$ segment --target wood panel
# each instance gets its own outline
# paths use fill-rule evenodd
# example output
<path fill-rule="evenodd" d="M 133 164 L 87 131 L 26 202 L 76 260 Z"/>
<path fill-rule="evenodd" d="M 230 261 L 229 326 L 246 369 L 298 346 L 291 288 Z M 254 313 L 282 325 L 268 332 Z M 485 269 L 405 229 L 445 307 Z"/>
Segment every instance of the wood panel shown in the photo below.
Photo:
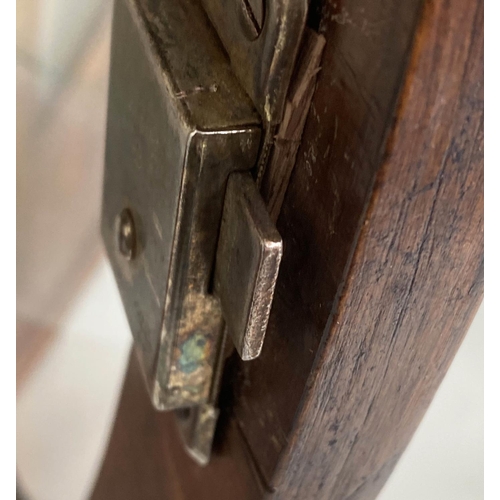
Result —
<path fill-rule="evenodd" d="M 224 499 L 253 500 L 261 497 L 264 491 L 262 483 L 257 480 L 247 455 L 247 450 L 233 421 L 228 423 L 226 415 L 221 418 L 225 421 L 223 436 L 216 436 L 216 450 L 208 468 L 199 467 L 185 454 L 172 413 L 156 412 L 151 405 L 137 357 L 132 351 L 127 374 L 122 391 L 122 395 L 107 454 L 92 499 L 97 500 L 124 499 L 162 500 L 167 499 L 196 499 L 211 500 Z"/>
<path fill-rule="evenodd" d="M 421 11 L 421 2 L 393 0 L 347 0 L 342 2 L 330 1 L 312 2 L 309 23 L 327 38 L 316 89 L 302 139 L 302 143 L 277 225 L 284 242 L 284 253 L 265 344 L 260 358 L 241 367 L 243 382 L 235 386 L 235 415 L 268 483 L 273 486 L 273 474 L 281 454 L 288 444 L 295 417 L 320 345 L 330 330 L 377 173 L 381 166 L 399 92 L 412 44 L 414 29 Z"/>
<path fill-rule="evenodd" d="M 157 498 L 144 493 L 151 479 L 138 463 L 155 448 L 127 449 L 127 436 L 139 441 L 146 428 L 150 440 L 161 440 L 169 457 L 153 460 L 154 474 L 166 498 L 258 498 L 370 500 L 376 496 L 411 438 L 458 348 L 480 302 L 483 289 L 483 6 L 481 1 L 449 0 L 402 1 L 328 0 L 312 3 L 309 24 L 326 37 L 322 68 L 278 224 L 286 246 L 268 332 L 261 358 L 244 364 L 234 355 L 227 361 L 221 405 L 224 414 L 219 431 L 219 443 L 211 463 L 203 470 L 184 458 L 169 417 L 153 415 L 145 398 L 135 403 L 146 414 L 143 430 L 135 428 L 126 384 L 117 418 L 124 430 L 114 433 L 94 498 L 136 498 L 120 487 L 125 475 L 113 471 L 117 462 L 127 461 L 127 485 L 133 482 L 141 498 Z M 230 491 L 220 489 L 229 478 L 235 482 Z"/>
<path fill-rule="evenodd" d="M 372 499 L 376 496 L 400 457 L 433 397 L 467 330 L 481 301 L 483 284 L 483 3 L 460 0 L 448 2 L 427 2 L 418 29 L 397 115 L 358 243 L 344 292 L 310 379 L 289 447 L 277 477 L 278 498 Z"/>

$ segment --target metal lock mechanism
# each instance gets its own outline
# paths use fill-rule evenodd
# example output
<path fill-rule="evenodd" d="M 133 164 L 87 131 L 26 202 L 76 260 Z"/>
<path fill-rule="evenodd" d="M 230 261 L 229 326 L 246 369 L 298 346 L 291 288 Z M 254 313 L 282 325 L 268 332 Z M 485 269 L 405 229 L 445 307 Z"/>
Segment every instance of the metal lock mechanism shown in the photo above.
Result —
<path fill-rule="evenodd" d="M 102 220 L 102 233 L 134 339 L 153 404 L 158 410 L 178 410 L 179 424 L 188 451 L 201 465 L 208 462 L 218 411 L 216 405 L 226 331 L 244 361 L 257 357 L 262 348 L 282 253 L 282 241 L 266 209 L 252 174 L 266 149 L 268 131 L 278 122 L 293 64 L 270 45 L 283 37 L 283 30 L 293 28 L 299 35 L 304 23 L 307 4 L 302 0 L 284 11 L 293 15 L 283 16 L 284 0 L 274 1 L 261 19 L 260 32 L 249 36 L 246 29 L 234 34 L 235 27 L 220 9 L 225 5 L 234 11 L 234 2 L 205 0 L 202 5 L 196 0 L 116 0 L 114 10 Z M 246 63 L 241 50 L 247 44 L 251 49 Z M 276 24 L 276 15 L 285 22 Z M 299 44 L 286 38 L 286 44 Z"/>

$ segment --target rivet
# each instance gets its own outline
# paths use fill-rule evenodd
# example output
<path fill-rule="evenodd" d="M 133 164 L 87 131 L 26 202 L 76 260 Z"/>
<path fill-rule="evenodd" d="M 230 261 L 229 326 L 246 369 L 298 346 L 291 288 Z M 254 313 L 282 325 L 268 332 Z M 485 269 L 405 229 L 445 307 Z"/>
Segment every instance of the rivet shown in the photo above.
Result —
<path fill-rule="evenodd" d="M 127 208 L 120 213 L 118 220 L 118 247 L 120 252 L 127 260 L 131 260 L 135 257 L 136 251 L 136 234 L 135 227 L 131 211 Z"/>

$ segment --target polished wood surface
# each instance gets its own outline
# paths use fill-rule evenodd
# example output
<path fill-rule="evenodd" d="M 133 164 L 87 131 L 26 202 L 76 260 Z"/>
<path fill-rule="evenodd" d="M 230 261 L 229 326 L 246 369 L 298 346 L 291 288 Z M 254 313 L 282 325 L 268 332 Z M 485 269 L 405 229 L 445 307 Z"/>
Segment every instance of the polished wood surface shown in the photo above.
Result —
<path fill-rule="evenodd" d="M 96 500 L 127 499 L 161 500 L 168 499 L 258 499 L 264 492 L 264 487 L 255 474 L 241 435 L 233 422 L 226 422 L 223 437 L 219 435 L 216 440 L 216 450 L 208 468 L 194 467 L 194 462 L 184 451 L 173 415 L 155 411 L 151 404 L 136 355 L 132 352 L 116 419 L 107 453 L 92 499 Z M 186 471 L 190 475 L 187 481 Z"/>
<path fill-rule="evenodd" d="M 284 456 L 275 483 L 279 492 L 277 498 L 373 499 L 377 495 L 415 431 L 451 362 L 483 297 L 483 3 L 459 0 L 448 2 L 426 2 L 418 27 L 395 121 L 385 148 L 385 152 L 340 302 L 315 364 L 293 431 L 293 441 Z"/>
<path fill-rule="evenodd" d="M 269 485 L 275 485 L 274 471 L 291 438 L 295 419 L 320 347 L 330 333 L 359 233 L 364 221 L 376 176 L 381 168 L 401 86 L 411 50 L 413 37 L 421 6 L 420 2 L 395 0 L 387 1 L 352 0 L 343 2 L 331 1 L 311 4 L 309 23 L 326 37 L 326 42 L 316 88 L 295 166 L 277 225 L 284 242 L 284 253 L 265 345 L 260 358 L 240 368 L 250 383 L 235 385 L 235 416 Z"/>
<path fill-rule="evenodd" d="M 309 25 L 326 37 L 321 71 L 294 168 L 278 222 L 285 249 L 266 341 L 260 359 L 245 364 L 232 354 L 226 365 L 221 402 L 222 416 L 214 458 L 203 470 L 184 457 L 170 416 L 155 414 L 150 408 L 135 364 L 131 362 L 110 444 L 93 499 L 159 498 L 190 499 L 255 498 L 369 500 L 375 498 L 411 438 L 453 358 L 481 300 L 483 283 L 483 3 L 478 1 L 452 0 L 312 2 Z"/>

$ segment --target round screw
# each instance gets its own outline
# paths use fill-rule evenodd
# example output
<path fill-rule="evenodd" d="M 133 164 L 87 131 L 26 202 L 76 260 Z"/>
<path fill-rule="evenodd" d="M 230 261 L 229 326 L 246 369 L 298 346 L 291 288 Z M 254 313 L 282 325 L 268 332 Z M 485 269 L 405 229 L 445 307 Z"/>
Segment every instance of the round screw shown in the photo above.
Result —
<path fill-rule="evenodd" d="M 124 209 L 118 217 L 118 247 L 120 252 L 127 260 L 131 260 L 135 257 L 136 251 L 136 233 L 131 211 L 128 209 Z"/>
<path fill-rule="evenodd" d="M 263 25 L 264 24 L 265 8 L 264 0 L 239 0 L 241 7 L 239 11 L 240 13 L 240 20 L 244 33 L 250 40 L 254 40 L 258 38 L 262 31 Z"/>

